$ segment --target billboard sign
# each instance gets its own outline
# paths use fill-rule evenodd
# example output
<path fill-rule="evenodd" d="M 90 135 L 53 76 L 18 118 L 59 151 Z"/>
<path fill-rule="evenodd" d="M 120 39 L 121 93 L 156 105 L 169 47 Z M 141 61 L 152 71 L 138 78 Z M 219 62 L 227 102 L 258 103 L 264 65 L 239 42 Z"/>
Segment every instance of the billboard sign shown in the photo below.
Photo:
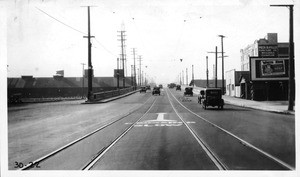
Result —
<path fill-rule="evenodd" d="M 259 45 L 258 48 L 258 56 L 261 57 L 278 57 L 278 46 L 276 45 Z"/>
<path fill-rule="evenodd" d="M 288 67 L 289 59 L 287 58 L 266 58 L 254 57 L 250 57 L 250 70 L 251 80 L 258 81 L 280 80 L 288 80 L 288 72 L 289 68 Z"/>
<path fill-rule="evenodd" d="M 269 76 L 284 75 L 285 73 L 285 64 L 284 60 L 272 60 L 268 61 L 264 60 L 266 61 L 261 61 L 261 66 L 262 76 Z"/>

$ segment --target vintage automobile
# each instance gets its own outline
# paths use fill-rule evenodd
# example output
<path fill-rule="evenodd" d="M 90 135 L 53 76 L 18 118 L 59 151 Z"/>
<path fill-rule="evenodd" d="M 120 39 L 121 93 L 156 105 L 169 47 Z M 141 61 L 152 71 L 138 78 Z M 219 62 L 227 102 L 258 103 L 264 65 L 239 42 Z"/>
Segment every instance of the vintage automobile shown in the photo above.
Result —
<path fill-rule="evenodd" d="M 149 85 L 147 85 L 146 88 L 147 90 L 151 90 L 151 86 Z"/>
<path fill-rule="evenodd" d="M 185 88 L 184 96 L 191 95 L 189 96 L 193 96 L 193 87 L 188 86 L 188 87 Z"/>
<path fill-rule="evenodd" d="M 181 91 L 181 85 L 177 85 L 176 87 L 176 91 L 179 90 Z"/>
<path fill-rule="evenodd" d="M 160 83 L 159 88 L 163 88 L 163 85 L 161 84 Z"/>
<path fill-rule="evenodd" d="M 177 86 L 176 85 L 175 83 L 170 83 L 169 85 L 168 83 L 168 88 L 172 88 L 171 89 Z"/>
<path fill-rule="evenodd" d="M 200 93 L 200 95 L 198 97 L 198 103 L 203 105 L 201 106 L 205 109 L 209 106 L 216 107 L 214 106 L 218 106 L 219 109 L 223 109 L 224 104 L 224 100 L 222 98 L 222 90 L 219 88 L 206 88 L 205 90 L 201 90 Z"/>
<path fill-rule="evenodd" d="M 154 87 L 152 92 L 152 96 L 153 95 L 157 94 L 160 95 L 160 88 L 158 87 Z"/>
<path fill-rule="evenodd" d="M 145 86 L 141 86 L 140 91 L 140 93 L 145 92 L 146 93 L 147 88 Z"/>

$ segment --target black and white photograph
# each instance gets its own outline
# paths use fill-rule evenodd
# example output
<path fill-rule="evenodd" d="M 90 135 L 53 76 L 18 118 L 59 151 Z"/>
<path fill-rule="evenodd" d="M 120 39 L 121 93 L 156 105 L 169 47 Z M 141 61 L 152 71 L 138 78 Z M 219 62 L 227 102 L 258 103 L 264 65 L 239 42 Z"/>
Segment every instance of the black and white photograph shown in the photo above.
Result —
<path fill-rule="evenodd" d="M 216 176 L 294 177 L 299 176 L 299 121 L 296 121 L 299 109 L 299 86 L 298 81 L 299 72 L 300 16 L 300 0 L 0 0 L 0 38 L 1 86 L 1 147 L 1 177 L 36 176 L 80 176 L 115 177 L 156 176 L 160 177 L 195 176 L 211 177 Z"/>

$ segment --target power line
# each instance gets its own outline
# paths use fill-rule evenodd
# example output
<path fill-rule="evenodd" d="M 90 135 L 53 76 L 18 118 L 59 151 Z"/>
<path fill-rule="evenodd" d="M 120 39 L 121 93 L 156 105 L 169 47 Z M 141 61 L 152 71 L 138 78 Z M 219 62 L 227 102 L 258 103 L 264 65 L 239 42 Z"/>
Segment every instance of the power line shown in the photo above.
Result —
<path fill-rule="evenodd" d="M 119 58 L 118 57 L 117 55 L 116 55 L 105 47 L 105 46 L 98 41 L 97 38 L 95 38 L 96 42 L 104 49 L 109 53 L 115 57 Z"/>
<path fill-rule="evenodd" d="M 69 25 L 57 19 L 49 14 L 42 10 L 37 7 L 34 7 L 37 9 L 51 18 L 66 26 L 76 31 L 85 35 L 87 35 L 87 34 L 81 31 L 76 29 Z"/>
<path fill-rule="evenodd" d="M 52 16 L 46 12 L 37 7 L 36 7 L 37 9 L 51 18 L 68 27 L 71 28 L 71 29 L 76 31 L 82 34 L 87 35 L 87 34 L 81 31 L 76 29 L 69 25 L 63 22 Z M 109 53 L 116 57 L 118 57 L 118 56 L 114 54 L 103 45 L 95 38 L 96 42 L 104 49 Z"/>

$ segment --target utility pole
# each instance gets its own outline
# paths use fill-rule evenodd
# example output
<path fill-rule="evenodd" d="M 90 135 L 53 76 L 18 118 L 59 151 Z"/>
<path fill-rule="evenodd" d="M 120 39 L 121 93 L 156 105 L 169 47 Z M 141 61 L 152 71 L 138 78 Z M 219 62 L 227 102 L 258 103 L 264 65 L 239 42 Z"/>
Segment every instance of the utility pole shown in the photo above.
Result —
<path fill-rule="evenodd" d="M 122 63 L 123 75 L 123 79 L 122 77 L 123 81 L 123 88 L 125 88 L 125 76 L 126 78 L 125 69 L 125 58 L 126 60 L 125 51 L 125 39 L 126 41 L 125 36 L 126 36 L 125 33 L 127 31 L 120 30 L 122 31 L 117 31 L 120 32 L 120 35 L 117 36 L 120 36 L 120 40 L 118 41 L 121 41 L 121 59 Z"/>
<path fill-rule="evenodd" d="M 84 65 L 87 65 L 85 63 L 81 63 L 82 67 L 82 98 L 84 98 L 84 74 L 85 76 L 84 71 Z"/>
<path fill-rule="evenodd" d="M 142 73 L 141 64 L 142 58 L 141 57 L 143 56 L 139 55 L 139 60 L 138 58 L 139 64 L 139 85 L 140 87 L 142 83 L 140 82 L 142 81 L 141 78 L 141 71 Z"/>
<path fill-rule="evenodd" d="M 295 73 L 294 66 L 294 44 L 293 19 L 293 9 L 294 5 L 269 5 L 271 6 L 284 7 L 288 7 L 289 9 L 289 84 L 288 97 L 289 101 L 288 110 L 292 111 L 294 107 L 295 93 L 295 81 L 294 77 Z"/>
<path fill-rule="evenodd" d="M 188 87 L 188 68 L 186 68 L 186 81 Z"/>
<path fill-rule="evenodd" d="M 217 54 L 218 52 L 217 51 L 217 47 L 216 45 L 215 58 L 215 88 L 217 88 L 217 56 L 218 58 Z"/>
<path fill-rule="evenodd" d="M 133 52 L 134 64 L 134 75 L 133 73 L 134 77 L 134 84 L 135 90 L 137 85 L 136 82 L 136 65 L 135 60 L 136 62 L 135 57 L 135 51 L 136 53 L 135 48 L 133 48 Z"/>
<path fill-rule="evenodd" d="M 180 85 L 182 84 L 181 81 L 181 73 L 180 71 L 179 77 L 179 81 Z"/>
<path fill-rule="evenodd" d="M 120 76 L 119 69 L 119 58 L 117 58 L 117 89 L 119 89 L 119 74 Z"/>
<path fill-rule="evenodd" d="M 138 82 L 139 87 L 140 85 L 140 81 L 139 68 L 137 70 L 138 74 L 137 76 Z"/>
<path fill-rule="evenodd" d="M 192 64 L 192 76 L 193 88 L 194 86 L 194 66 Z"/>
<path fill-rule="evenodd" d="M 133 74 L 134 76 L 133 71 L 133 65 L 131 65 L 131 85 L 133 88 L 134 83 L 133 80 Z"/>
<path fill-rule="evenodd" d="M 93 72 L 93 68 L 91 58 L 91 49 L 92 43 L 91 45 L 90 39 L 95 37 L 90 35 L 90 6 L 87 6 L 88 14 L 88 36 L 84 36 L 84 38 L 88 38 L 88 91 L 87 98 L 88 96 L 88 101 L 91 101 L 93 93 L 92 90 L 92 82 Z"/>
<path fill-rule="evenodd" d="M 182 82 L 184 86 L 184 70 L 182 70 Z"/>
<path fill-rule="evenodd" d="M 224 59 L 223 44 L 223 38 L 226 36 L 222 35 L 218 35 L 220 38 L 221 36 L 221 46 L 222 60 L 222 92 L 223 96 L 225 92 L 224 83 Z"/>
<path fill-rule="evenodd" d="M 215 53 L 215 88 L 217 88 L 217 63 L 218 53 L 222 53 L 217 51 L 217 45 L 215 48 L 215 52 L 206 52 L 209 53 Z"/>
<path fill-rule="evenodd" d="M 144 71 L 142 71 L 141 80 L 141 85 L 144 85 Z"/>
<path fill-rule="evenodd" d="M 208 56 L 206 56 L 206 87 L 209 88 L 209 76 L 208 63 Z"/>

